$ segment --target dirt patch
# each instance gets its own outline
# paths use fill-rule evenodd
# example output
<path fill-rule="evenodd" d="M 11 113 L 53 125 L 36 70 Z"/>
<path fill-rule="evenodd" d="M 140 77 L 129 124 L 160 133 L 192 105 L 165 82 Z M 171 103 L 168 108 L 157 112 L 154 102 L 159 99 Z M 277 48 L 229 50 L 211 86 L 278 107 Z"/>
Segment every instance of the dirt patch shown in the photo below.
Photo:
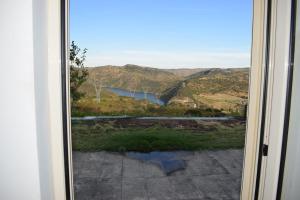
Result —
<path fill-rule="evenodd" d="M 246 123 L 242 120 L 238 119 L 222 120 L 223 121 L 217 120 L 193 120 L 195 119 L 187 120 L 162 119 L 145 119 L 125 118 L 123 119 L 100 119 L 85 121 L 85 124 L 92 126 L 99 124 L 100 125 L 108 125 L 108 124 L 113 127 L 122 128 L 137 128 L 135 127 L 144 128 L 149 128 L 154 126 L 158 126 L 167 128 L 184 129 L 188 130 L 207 131 L 212 131 L 216 130 L 218 126 L 232 127 Z"/>

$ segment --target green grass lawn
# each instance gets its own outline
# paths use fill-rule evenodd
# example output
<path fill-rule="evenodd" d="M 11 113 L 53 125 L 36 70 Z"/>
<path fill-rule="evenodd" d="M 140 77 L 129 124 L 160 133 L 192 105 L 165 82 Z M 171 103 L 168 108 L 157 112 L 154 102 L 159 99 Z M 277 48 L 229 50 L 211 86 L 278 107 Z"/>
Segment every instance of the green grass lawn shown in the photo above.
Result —
<path fill-rule="evenodd" d="M 156 126 L 148 128 L 140 127 L 130 127 L 124 128 L 118 127 L 108 124 L 90 124 L 83 121 L 81 122 L 72 123 L 72 132 L 73 150 L 84 151 L 99 151 L 103 150 L 120 152 L 125 151 L 138 151 L 142 152 L 157 151 L 188 150 L 210 150 L 219 149 L 240 148 L 244 148 L 245 126 L 244 124 L 240 124 L 233 126 L 226 126 L 217 123 L 213 125 L 214 127 L 211 131 L 191 130 L 175 128 L 169 128 L 160 126 Z"/>

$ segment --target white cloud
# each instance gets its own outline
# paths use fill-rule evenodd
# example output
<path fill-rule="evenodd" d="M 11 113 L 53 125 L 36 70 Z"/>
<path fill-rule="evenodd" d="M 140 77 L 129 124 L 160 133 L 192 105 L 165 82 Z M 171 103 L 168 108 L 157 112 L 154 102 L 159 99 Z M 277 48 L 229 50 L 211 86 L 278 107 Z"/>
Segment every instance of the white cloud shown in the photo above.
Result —
<path fill-rule="evenodd" d="M 115 65 L 135 64 L 137 65 L 153 67 L 162 68 L 189 68 L 204 67 L 202 68 L 211 67 L 250 67 L 250 53 L 228 51 L 226 52 L 164 52 L 148 51 L 126 50 L 128 51 L 112 52 L 102 52 L 97 55 L 93 55 L 87 56 L 87 65 L 90 66 Z"/>

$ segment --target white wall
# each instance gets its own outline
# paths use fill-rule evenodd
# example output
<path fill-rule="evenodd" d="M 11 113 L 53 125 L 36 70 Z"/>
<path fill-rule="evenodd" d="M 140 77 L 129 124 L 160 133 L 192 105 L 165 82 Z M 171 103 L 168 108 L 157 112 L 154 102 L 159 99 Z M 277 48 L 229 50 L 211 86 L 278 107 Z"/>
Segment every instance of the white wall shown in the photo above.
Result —
<path fill-rule="evenodd" d="M 37 141 L 35 106 L 34 66 L 33 53 L 33 26 L 32 11 L 33 7 L 32 0 L 1 0 L 0 7 L 0 11 L 1 15 L 0 20 L 0 55 L 1 59 L 0 88 L 1 93 L 0 106 L 0 138 L 0 195 L 0 199 L 33 199 L 31 200 L 40 199 L 40 188 Z"/>
<path fill-rule="evenodd" d="M 10 200 L 65 199 L 63 153 L 62 136 L 60 72 L 60 45 L 59 0 L 0 0 L 0 7 L 0 90 L 0 200 Z"/>

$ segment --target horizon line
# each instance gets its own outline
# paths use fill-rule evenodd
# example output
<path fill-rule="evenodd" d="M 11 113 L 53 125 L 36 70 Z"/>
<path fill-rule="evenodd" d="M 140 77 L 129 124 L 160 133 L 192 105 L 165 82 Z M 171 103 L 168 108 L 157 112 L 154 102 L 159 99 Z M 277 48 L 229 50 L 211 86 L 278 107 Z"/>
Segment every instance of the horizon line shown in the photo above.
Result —
<path fill-rule="evenodd" d="M 86 68 L 106 67 L 120 67 L 133 66 L 145 68 L 163 69 L 168 69 L 166 70 L 175 69 L 187 69 L 185 70 L 192 69 L 234 69 L 245 68 L 249 68 L 252 66 L 233 66 L 229 67 L 227 66 L 221 67 L 217 66 L 199 67 L 158 67 L 142 65 L 134 64 L 115 65 L 110 64 L 105 64 L 107 65 L 102 65 L 86 66 Z"/>

